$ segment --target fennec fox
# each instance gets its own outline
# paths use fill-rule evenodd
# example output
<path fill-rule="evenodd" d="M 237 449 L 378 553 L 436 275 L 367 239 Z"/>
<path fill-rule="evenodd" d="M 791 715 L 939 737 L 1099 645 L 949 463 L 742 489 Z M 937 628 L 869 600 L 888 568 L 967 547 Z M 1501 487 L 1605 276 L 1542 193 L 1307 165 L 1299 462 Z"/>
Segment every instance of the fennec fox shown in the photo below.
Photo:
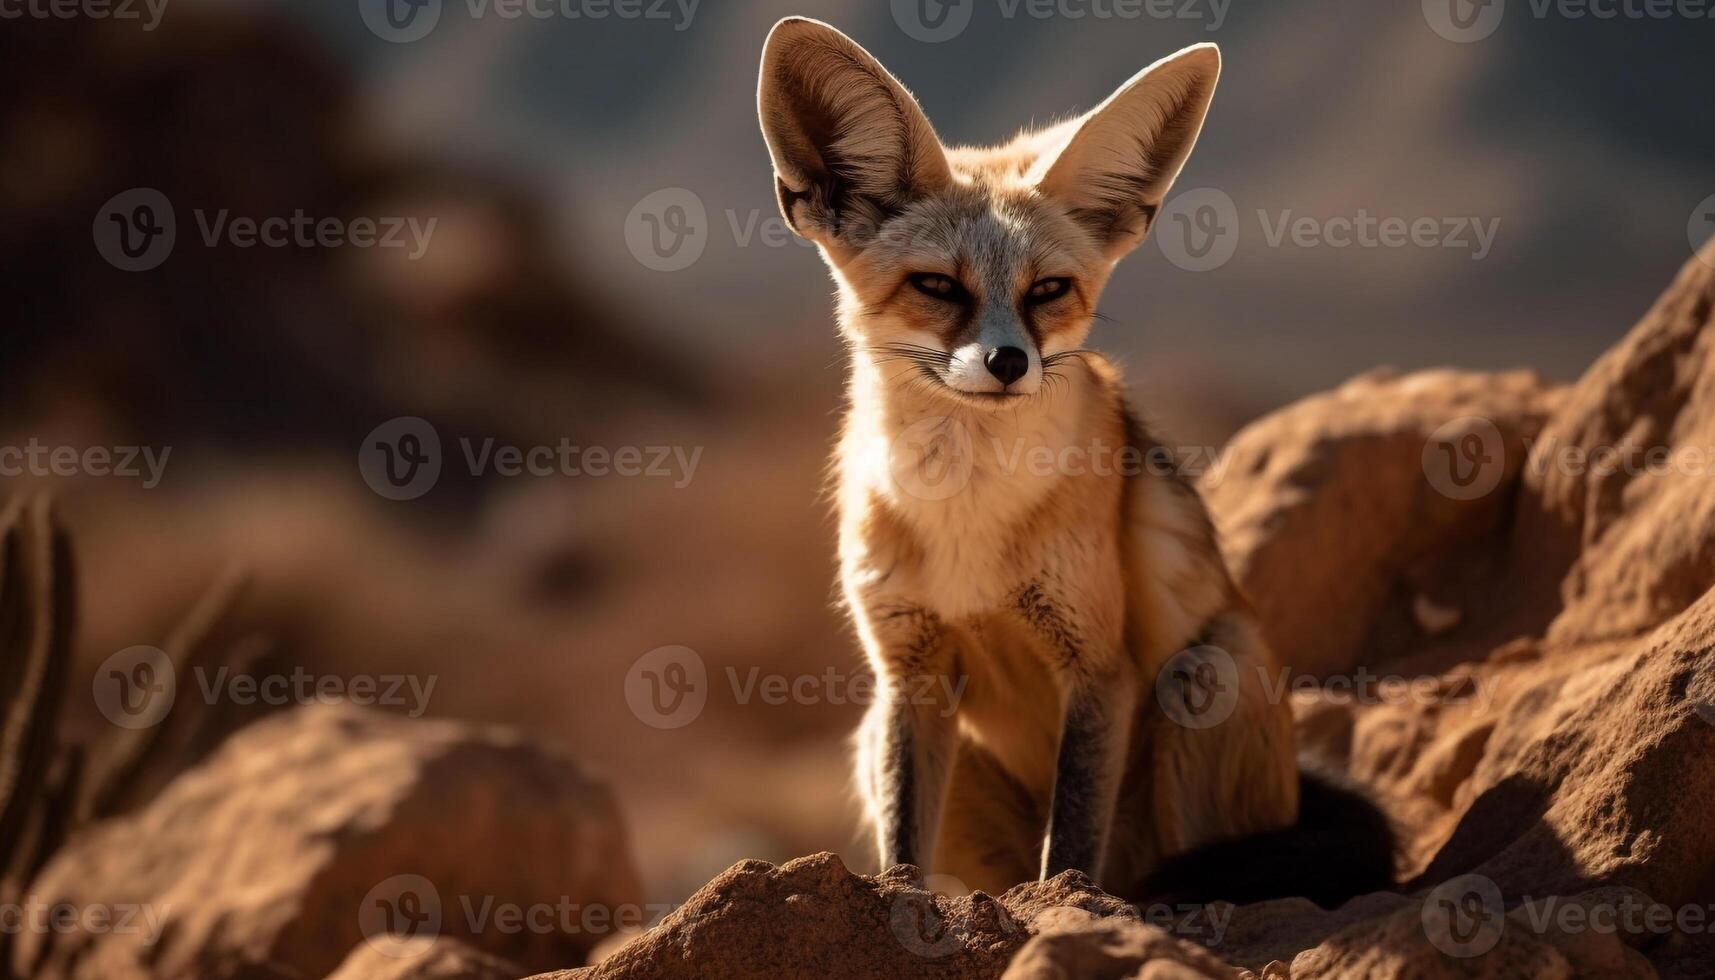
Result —
<path fill-rule="evenodd" d="M 1388 883 L 1391 850 L 1385 822 L 1361 797 L 1299 776 L 1289 706 L 1266 695 L 1276 664 L 1225 566 L 1201 498 L 1183 479 L 1129 413 L 1116 368 L 1082 346 L 1114 263 L 1141 243 L 1197 139 L 1222 66 L 1216 46 L 1194 45 L 1142 71 L 1092 112 L 993 149 L 945 148 L 911 94 L 866 51 L 828 24 L 792 17 L 773 28 L 762 58 L 758 103 L 785 221 L 819 246 L 839 286 L 839 323 L 851 350 L 850 404 L 837 455 L 842 590 L 881 690 L 859 734 L 857 774 L 884 867 L 909 862 L 995 893 L 1021 881 L 1079 868 L 1119 895 L 1248 900 L 1279 892 L 1331 901 Z M 1225 721 L 1203 726 L 1157 696 L 1162 669 L 1215 677 L 1207 695 L 1224 698 Z M 1302 792 L 1308 815 L 1353 818 L 1363 834 L 1320 838 L 1299 823 Z"/>

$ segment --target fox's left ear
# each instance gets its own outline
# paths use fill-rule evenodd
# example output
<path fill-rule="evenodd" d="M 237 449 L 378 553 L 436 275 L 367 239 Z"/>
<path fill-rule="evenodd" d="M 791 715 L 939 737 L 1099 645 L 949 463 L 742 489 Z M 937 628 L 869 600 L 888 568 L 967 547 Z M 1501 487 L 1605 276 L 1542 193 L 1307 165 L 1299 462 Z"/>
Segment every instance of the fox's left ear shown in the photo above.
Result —
<path fill-rule="evenodd" d="M 794 231 L 831 249 L 861 247 L 890 217 L 915 198 L 935 192 L 952 181 L 943 147 L 919 106 L 907 90 L 863 48 L 831 26 L 805 18 L 787 18 L 775 26 L 764 47 L 758 93 L 760 121 L 774 165 L 777 192 L 783 216 Z"/>
<path fill-rule="evenodd" d="M 1193 45 L 1146 68 L 1071 127 L 1073 133 L 1058 155 L 1046 154 L 1046 169 L 1037 186 L 1042 192 L 1067 204 L 1074 218 L 1091 231 L 1110 259 L 1117 260 L 1142 242 L 1173 183 L 1196 143 L 1220 73 L 1221 57 L 1215 44 Z"/>

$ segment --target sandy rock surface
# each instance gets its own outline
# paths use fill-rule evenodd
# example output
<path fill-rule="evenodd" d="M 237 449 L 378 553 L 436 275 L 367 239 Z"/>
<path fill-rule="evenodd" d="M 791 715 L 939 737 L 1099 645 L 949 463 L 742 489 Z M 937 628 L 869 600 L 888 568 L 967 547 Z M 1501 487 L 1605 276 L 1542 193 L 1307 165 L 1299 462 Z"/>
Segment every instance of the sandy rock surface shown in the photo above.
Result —
<path fill-rule="evenodd" d="M 507 729 L 408 719 L 353 708 L 314 706 L 274 716 L 232 737 L 210 760 L 181 776 L 142 811 L 98 825 L 59 854 L 29 889 L 43 905 L 139 908 L 161 922 L 153 932 L 141 916 L 135 929 L 26 932 L 15 955 L 20 974 L 46 979 L 144 976 L 204 980 L 256 976 L 317 977 L 328 975 L 354 949 L 393 926 L 427 938 L 455 938 L 530 968 L 579 961 L 599 936 L 563 931 L 504 930 L 499 919 L 466 911 L 571 901 L 613 907 L 641 902 L 622 819 L 607 788 L 566 758 L 549 752 Z"/>
<path fill-rule="evenodd" d="M 523 972 L 519 967 L 504 960 L 480 952 L 456 940 L 442 938 L 404 955 L 397 955 L 387 947 L 366 943 L 357 947 L 326 980 L 516 980 Z"/>

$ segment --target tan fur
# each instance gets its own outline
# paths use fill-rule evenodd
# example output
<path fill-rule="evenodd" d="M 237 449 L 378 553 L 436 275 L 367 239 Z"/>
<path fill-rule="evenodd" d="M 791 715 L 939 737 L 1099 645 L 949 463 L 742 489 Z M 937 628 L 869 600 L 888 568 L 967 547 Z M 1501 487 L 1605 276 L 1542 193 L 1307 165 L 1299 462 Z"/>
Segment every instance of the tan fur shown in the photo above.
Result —
<path fill-rule="evenodd" d="M 1093 112 L 994 149 L 944 149 L 907 91 L 856 44 L 823 23 L 793 18 L 778 25 L 765 46 L 759 101 L 785 217 L 820 246 L 840 286 L 839 323 L 852 351 L 850 404 L 837 456 L 842 584 L 859 637 L 884 690 L 860 733 L 858 771 L 884 860 L 914 860 L 988 891 L 1083 862 L 1118 894 L 1136 888 L 1159 860 L 1213 840 L 1287 825 L 1295 820 L 1297 785 L 1288 708 L 1268 701 L 1259 681 L 1274 663 L 1222 561 L 1201 499 L 1178 476 L 1018 466 L 1028 455 L 1159 450 L 1130 419 L 1117 369 L 1095 353 L 1078 353 L 1114 262 L 1139 243 L 1193 145 L 1219 71 L 1218 52 L 1202 44 L 1144 70 Z M 1223 725 L 1194 731 L 1169 721 L 1155 700 L 1155 679 L 1173 654 L 1204 641 L 1232 654 L 1243 683 L 1237 712 Z M 1028 348 L 1029 371 L 1010 385 L 988 375 L 982 358 L 998 344 Z M 969 299 L 956 304 L 922 292 L 912 276 L 951 277 Z M 1069 278 L 1065 296 L 1034 306 L 1026 298 L 1036 284 Z M 915 692 L 963 690 L 957 701 L 929 703 Z M 935 481 L 950 465 L 963 480 L 945 495 Z"/>

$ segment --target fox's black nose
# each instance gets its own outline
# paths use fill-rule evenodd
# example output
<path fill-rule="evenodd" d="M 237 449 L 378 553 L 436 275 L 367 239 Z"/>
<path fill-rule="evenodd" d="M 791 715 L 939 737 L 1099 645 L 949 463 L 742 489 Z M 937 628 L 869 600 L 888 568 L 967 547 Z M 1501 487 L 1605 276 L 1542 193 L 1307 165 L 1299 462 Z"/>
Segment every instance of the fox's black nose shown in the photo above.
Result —
<path fill-rule="evenodd" d="M 1023 377 L 1029 369 L 1029 359 L 1025 351 L 1016 347 L 1004 346 L 996 349 L 988 354 L 985 360 L 985 364 L 990 373 L 1005 385 L 1009 385 Z"/>

